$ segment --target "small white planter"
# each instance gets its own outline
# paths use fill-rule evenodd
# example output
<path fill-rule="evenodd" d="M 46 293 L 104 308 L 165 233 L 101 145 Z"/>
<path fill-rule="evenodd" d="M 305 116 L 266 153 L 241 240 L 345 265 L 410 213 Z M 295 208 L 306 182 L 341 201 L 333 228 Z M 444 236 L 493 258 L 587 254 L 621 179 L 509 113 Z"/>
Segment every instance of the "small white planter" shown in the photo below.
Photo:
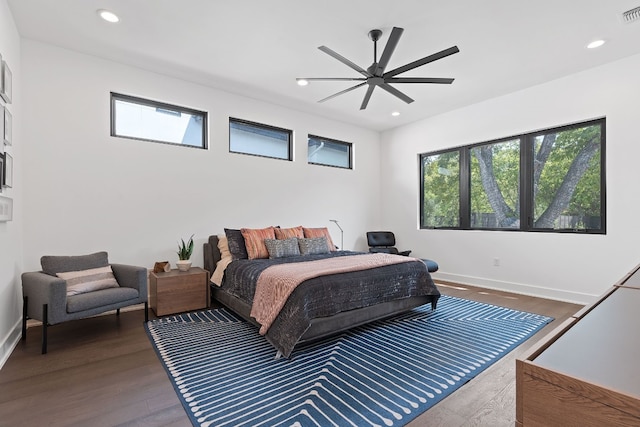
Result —
<path fill-rule="evenodd" d="M 190 260 L 178 260 L 176 263 L 177 267 L 179 271 L 187 271 L 191 268 L 191 264 L 192 264 Z"/>

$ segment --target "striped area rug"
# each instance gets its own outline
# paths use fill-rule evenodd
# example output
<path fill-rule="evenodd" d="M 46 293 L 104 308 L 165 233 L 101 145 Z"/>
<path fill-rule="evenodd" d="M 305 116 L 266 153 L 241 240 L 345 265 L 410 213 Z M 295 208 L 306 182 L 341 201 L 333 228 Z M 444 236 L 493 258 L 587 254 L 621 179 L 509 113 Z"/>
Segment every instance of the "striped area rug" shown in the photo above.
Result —
<path fill-rule="evenodd" d="M 400 316 L 356 328 L 346 333 L 295 350 L 290 359 L 274 359 L 275 350 L 254 327 L 224 309 L 197 312 L 150 321 L 145 328 L 194 426 L 403 426 L 484 370 L 553 319 L 548 317 L 443 295 L 435 312 L 427 305 Z"/>

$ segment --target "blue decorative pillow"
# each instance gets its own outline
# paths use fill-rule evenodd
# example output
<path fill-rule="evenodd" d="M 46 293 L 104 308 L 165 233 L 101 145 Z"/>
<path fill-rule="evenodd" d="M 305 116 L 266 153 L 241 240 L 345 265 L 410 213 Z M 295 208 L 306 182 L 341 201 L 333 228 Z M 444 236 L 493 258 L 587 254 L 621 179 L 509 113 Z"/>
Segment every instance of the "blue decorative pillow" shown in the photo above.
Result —
<path fill-rule="evenodd" d="M 244 259 L 249 259 L 248 254 L 246 249 L 244 237 L 239 229 L 229 229 L 225 228 L 224 230 L 227 238 L 229 249 L 233 260 Z"/>
<path fill-rule="evenodd" d="M 326 237 L 315 237 L 313 238 L 299 238 L 297 239 L 300 252 L 301 255 L 308 255 L 329 253 L 329 251 Z"/>
<path fill-rule="evenodd" d="M 300 254 L 297 238 L 293 238 L 285 239 L 264 239 L 265 245 L 269 254 L 269 259 L 278 258 L 294 256 L 299 256 Z"/>

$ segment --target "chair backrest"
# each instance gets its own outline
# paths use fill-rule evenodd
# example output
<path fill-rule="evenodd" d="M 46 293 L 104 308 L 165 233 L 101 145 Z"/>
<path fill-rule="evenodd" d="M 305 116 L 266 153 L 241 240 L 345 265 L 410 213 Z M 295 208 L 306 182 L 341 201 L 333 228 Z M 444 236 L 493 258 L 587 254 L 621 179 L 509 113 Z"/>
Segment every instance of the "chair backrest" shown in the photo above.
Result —
<path fill-rule="evenodd" d="M 54 276 L 58 273 L 62 272 L 77 271 L 85 270 L 95 268 L 104 267 L 108 265 L 108 253 L 103 251 L 87 255 L 73 256 L 45 256 L 41 257 L 41 261 L 42 271 L 47 274 Z"/>
<path fill-rule="evenodd" d="M 367 242 L 370 247 L 394 247 L 396 243 L 395 236 L 393 232 L 387 231 L 371 231 L 366 233 L 367 235 Z"/>

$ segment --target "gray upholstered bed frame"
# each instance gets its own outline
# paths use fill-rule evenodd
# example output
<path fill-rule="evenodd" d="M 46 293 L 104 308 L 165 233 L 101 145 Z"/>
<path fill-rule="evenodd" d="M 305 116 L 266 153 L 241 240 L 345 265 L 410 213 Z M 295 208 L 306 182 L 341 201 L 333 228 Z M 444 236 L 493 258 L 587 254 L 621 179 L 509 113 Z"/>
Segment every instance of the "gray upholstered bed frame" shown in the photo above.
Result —
<path fill-rule="evenodd" d="M 436 308 L 438 296 L 418 296 L 399 300 L 387 302 L 363 308 L 342 312 L 332 316 L 313 319 L 311 325 L 298 342 L 298 344 L 315 340 L 347 330 L 357 326 L 405 312 L 424 304 L 431 303 L 432 309 Z M 220 290 L 219 286 L 211 285 L 211 297 L 249 322 L 258 326 L 257 322 L 250 316 L 251 306 L 245 302 L 238 299 Z M 217 236 L 210 236 L 203 248 L 204 258 L 204 268 L 212 274 L 220 257 Z"/>

